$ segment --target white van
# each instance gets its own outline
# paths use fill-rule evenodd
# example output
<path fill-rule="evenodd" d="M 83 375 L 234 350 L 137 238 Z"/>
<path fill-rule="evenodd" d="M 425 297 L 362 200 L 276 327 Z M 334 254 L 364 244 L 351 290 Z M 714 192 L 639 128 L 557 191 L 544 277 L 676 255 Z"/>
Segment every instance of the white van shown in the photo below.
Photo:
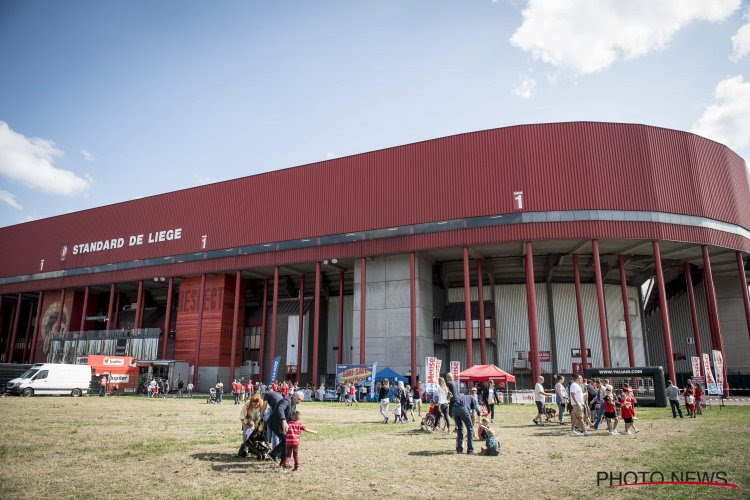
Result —
<path fill-rule="evenodd" d="M 9 381 L 6 385 L 6 392 L 28 396 L 48 394 L 53 395 L 69 395 L 77 397 L 88 393 L 92 376 L 91 368 L 86 365 L 58 364 L 39 363 L 34 365 L 19 377 Z"/>

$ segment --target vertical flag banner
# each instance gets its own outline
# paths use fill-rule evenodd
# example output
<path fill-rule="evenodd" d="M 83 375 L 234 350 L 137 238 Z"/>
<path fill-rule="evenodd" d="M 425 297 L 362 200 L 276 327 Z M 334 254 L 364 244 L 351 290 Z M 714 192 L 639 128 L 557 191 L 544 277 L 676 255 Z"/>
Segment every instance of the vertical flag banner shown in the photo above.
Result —
<path fill-rule="evenodd" d="M 437 386 L 439 379 L 441 371 L 442 360 L 437 358 L 436 359 L 436 364 L 435 371 L 436 369 L 435 378 L 435 382 Z"/>
<path fill-rule="evenodd" d="M 374 362 L 372 366 L 372 375 L 370 383 L 370 387 L 369 390 L 371 395 L 375 393 L 375 381 L 377 369 L 377 362 Z"/>
<path fill-rule="evenodd" d="M 425 390 L 428 392 L 434 392 L 436 388 L 437 379 L 435 375 L 436 373 L 437 358 L 433 357 L 425 357 Z"/>
<path fill-rule="evenodd" d="M 456 382 L 459 382 L 460 366 L 460 361 L 451 361 L 450 364 L 450 371 L 452 374 Z"/>
<path fill-rule="evenodd" d="M 700 377 L 700 371 L 701 373 L 700 367 L 701 361 L 699 357 L 695 356 L 693 356 L 692 358 L 691 356 L 692 368 L 692 376 L 695 377 Z"/>
<path fill-rule="evenodd" d="M 712 351 L 713 355 L 714 365 L 716 372 L 716 383 L 718 394 L 723 394 L 724 390 L 724 364 L 723 357 L 721 351 L 714 350 Z"/>
<path fill-rule="evenodd" d="M 706 389 L 708 394 L 719 394 L 716 382 L 714 379 L 713 374 L 711 368 L 710 358 L 708 353 L 703 353 L 703 360 L 704 368 L 706 383 Z"/>
<path fill-rule="evenodd" d="M 277 380 L 279 367 L 280 365 L 281 360 L 281 356 L 279 355 L 274 358 L 272 366 L 271 376 L 270 380 L 269 385 L 272 385 L 275 380 Z"/>

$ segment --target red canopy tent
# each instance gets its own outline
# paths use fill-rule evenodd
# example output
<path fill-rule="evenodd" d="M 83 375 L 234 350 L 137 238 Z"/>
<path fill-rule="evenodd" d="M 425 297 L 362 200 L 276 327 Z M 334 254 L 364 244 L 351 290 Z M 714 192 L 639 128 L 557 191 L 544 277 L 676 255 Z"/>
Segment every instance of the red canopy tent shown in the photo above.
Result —
<path fill-rule="evenodd" d="M 502 370 L 494 365 L 475 365 L 470 368 L 459 373 L 460 380 L 466 382 L 485 382 L 492 380 L 496 382 L 506 382 L 515 383 L 516 379 L 514 376 Z"/>

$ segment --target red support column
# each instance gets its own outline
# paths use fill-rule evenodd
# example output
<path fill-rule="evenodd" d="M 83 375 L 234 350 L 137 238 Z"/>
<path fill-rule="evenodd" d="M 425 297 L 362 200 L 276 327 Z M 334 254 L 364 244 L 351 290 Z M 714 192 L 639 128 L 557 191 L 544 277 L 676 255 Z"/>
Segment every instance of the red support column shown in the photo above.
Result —
<path fill-rule="evenodd" d="M 360 343 L 359 364 L 365 364 L 365 352 L 366 320 L 366 258 L 362 256 L 360 267 Z"/>
<path fill-rule="evenodd" d="M 411 349 L 410 353 L 411 369 L 411 373 L 410 382 L 412 387 L 416 386 L 417 363 L 416 365 L 417 353 L 416 336 L 417 332 L 416 319 L 416 263 L 415 252 L 410 252 L 410 322 L 411 330 L 410 345 Z"/>
<path fill-rule="evenodd" d="M 170 277 L 168 283 L 167 299 L 165 315 L 164 328 L 164 342 L 162 348 L 162 359 L 166 359 L 167 355 L 167 346 L 169 335 L 171 320 L 172 307 L 173 289 L 173 277 Z"/>
<path fill-rule="evenodd" d="M 198 389 L 198 377 L 200 358 L 203 313 L 204 311 L 205 294 L 206 274 L 201 274 L 201 283 L 199 295 L 199 306 L 197 324 L 196 346 L 195 350 L 193 382 L 196 390 Z"/>
<path fill-rule="evenodd" d="M 304 338 L 303 334 L 304 322 L 304 304 L 305 282 L 305 277 L 303 273 L 300 278 L 299 305 L 298 322 L 297 369 L 297 383 L 301 384 L 302 360 L 302 347 Z"/>
<path fill-rule="evenodd" d="M 321 278 L 321 266 L 320 262 L 316 262 L 315 271 L 314 303 L 313 344 L 312 375 L 313 381 L 313 387 L 317 387 L 318 375 L 318 352 L 320 317 L 320 300 Z"/>
<path fill-rule="evenodd" d="M 609 368 L 611 365 L 608 336 L 608 330 L 606 316 L 606 309 L 603 286 L 598 240 L 592 240 L 592 245 L 596 285 L 598 305 L 599 321 L 601 338 L 603 361 L 604 367 Z"/>
<path fill-rule="evenodd" d="M 532 383 L 536 383 L 537 377 L 541 375 L 541 369 L 539 351 L 538 324 L 537 317 L 537 309 L 532 245 L 531 241 L 525 241 L 525 260 L 527 299 L 528 322 L 530 343 L 530 351 L 532 370 Z"/>
<path fill-rule="evenodd" d="M 473 330 L 471 310 L 470 279 L 470 271 L 468 246 L 464 246 L 463 251 L 464 290 L 465 310 L 465 341 L 466 343 L 467 369 L 473 366 Z"/>
<path fill-rule="evenodd" d="M 87 285 L 85 288 L 83 305 L 80 324 L 79 331 L 85 331 L 85 324 L 88 304 L 89 296 L 90 289 Z"/>
<path fill-rule="evenodd" d="M 113 283 L 110 287 L 110 294 L 109 299 L 107 316 L 106 325 L 106 331 L 109 332 L 112 324 L 113 307 L 115 295 L 115 284 Z"/>
<path fill-rule="evenodd" d="M 235 290 L 234 299 L 233 318 L 232 331 L 230 355 L 230 380 L 234 381 L 236 358 L 235 360 L 236 352 L 236 343 L 239 324 L 240 302 L 241 281 L 242 279 L 240 270 L 237 270 L 235 277 Z M 171 277 L 170 279 L 170 289 L 171 287 Z"/>
<path fill-rule="evenodd" d="M 273 361 L 276 355 L 276 344 L 277 322 L 278 305 L 279 281 L 279 266 L 274 266 L 274 277 L 272 299 L 271 335 L 269 343 L 270 359 L 272 365 L 273 365 Z M 273 384 L 273 380 L 269 380 L 269 384 Z"/>
<path fill-rule="evenodd" d="M 623 305 L 624 318 L 626 330 L 628 353 L 630 367 L 635 367 L 635 355 L 633 342 L 632 331 L 629 309 L 629 305 L 626 274 L 625 271 L 624 255 L 618 255 L 618 262 L 621 290 Z"/>
<path fill-rule="evenodd" d="M 62 319 L 64 312 L 64 308 L 66 296 L 66 290 L 64 287 L 61 291 L 59 311 L 53 331 L 58 333 L 61 331 L 62 323 Z"/>
<path fill-rule="evenodd" d="M 10 353 L 8 358 L 8 362 L 12 364 L 13 360 L 15 351 L 15 345 L 18 327 L 21 310 L 22 302 L 22 294 L 18 292 L 17 297 L 17 302 L 15 310 L 11 336 L 10 343 Z"/>
<path fill-rule="evenodd" d="M 700 365 L 700 375 L 705 376 L 702 358 L 702 351 L 699 327 L 692 278 L 689 262 L 684 262 L 684 272 L 686 280 L 686 286 L 688 294 L 694 342 L 697 357 L 701 360 Z"/>
<path fill-rule="evenodd" d="M 27 363 L 34 363 L 37 348 L 37 344 L 38 336 L 40 329 L 41 315 L 43 303 L 44 292 L 40 290 L 39 294 L 35 325 L 34 326 L 34 333 L 33 333 L 30 351 Z"/>
<path fill-rule="evenodd" d="M 134 329 L 136 330 L 141 328 L 141 320 L 142 320 L 141 316 L 143 297 L 144 288 L 143 280 L 140 280 L 138 284 L 137 300 L 136 305 L 136 310 L 134 324 Z"/>
<path fill-rule="evenodd" d="M 727 370 L 726 353 L 724 347 L 723 335 L 721 331 L 720 320 L 715 288 L 713 278 L 709 253 L 706 245 L 702 245 L 702 255 L 704 263 L 704 276 L 706 284 L 707 298 L 710 324 L 712 332 L 712 337 L 713 349 L 721 351 L 724 362 L 724 393 L 728 396 L 729 388 L 727 374 Z"/>
<path fill-rule="evenodd" d="M 737 251 L 736 254 L 737 263 L 741 289 L 743 298 L 743 303 L 746 317 L 748 332 L 750 336 L 750 298 L 748 292 L 748 284 L 747 279 L 745 274 L 744 263 L 743 258 L 741 252 Z"/>
<path fill-rule="evenodd" d="M 262 311 L 259 353 L 258 374 L 258 379 L 261 384 L 264 371 L 265 342 L 267 319 L 267 301 L 268 283 L 268 279 L 265 278 L 263 288 L 262 307 Z"/>
<path fill-rule="evenodd" d="M 659 241 L 654 240 L 652 243 L 659 299 L 662 328 L 665 349 L 665 353 L 667 368 L 668 378 L 676 385 L 672 339 L 665 285 L 661 260 Z"/>
<path fill-rule="evenodd" d="M 478 289 L 479 313 L 480 348 L 480 354 L 481 364 L 483 365 L 487 364 L 486 353 L 486 336 L 484 310 L 483 279 L 483 263 L 481 258 L 477 258 Z"/>
<path fill-rule="evenodd" d="M 580 268 L 578 254 L 574 253 L 572 256 L 574 272 L 575 286 L 576 302 L 579 337 L 579 341 L 581 353 L 581 361 L 583 368 L 587 367 L 588 363 L 587 348 L 585 334 L 585 326 L 582 299 L 582 293 L 580 277 Z"/>
<path fill-rule="evenodd" d="M 118 293 L 116 293 L 116 299 L 114 315 L 113 326 L 115 329 L 119 325 L 119 321 L 120 303 L 121 295 L 118 291 Z"/>
<path fill-rule="evenodd" d="M 30 340 L 31 325 L 32 321 L 34 308 L 33 298 L 29 306 L 29 312 L 26 331 L 24 336 L 23 349 L 22 354 L 21 363 L 25 363 L 28 355 L 29 344 Z"/>
<path fill-rule="evenodd" d="M 344 300 L 344 273 L 342 270 L 339 274 L 339 301 L 338 334 L 338 353 L 337 360 L 338 364 L 343 364 L 343 336 Z"/>

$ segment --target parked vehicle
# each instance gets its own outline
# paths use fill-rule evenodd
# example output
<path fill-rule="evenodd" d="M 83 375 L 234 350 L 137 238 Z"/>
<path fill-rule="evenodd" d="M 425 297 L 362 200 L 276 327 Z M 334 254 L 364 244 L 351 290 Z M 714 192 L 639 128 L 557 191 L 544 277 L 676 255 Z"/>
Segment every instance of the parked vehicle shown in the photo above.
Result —
<path fill-rule="evenodd" d="M 40 395 L 69 395 L 77 397 L 88 393 L 92 377 L 92 372 L 90 367 L 86 365 L 62 364 L 39 363 L 34 365 L 19 377 L 11 380 L 6 385 L 5 390 L 11 394 L 27 396 Z"/>

